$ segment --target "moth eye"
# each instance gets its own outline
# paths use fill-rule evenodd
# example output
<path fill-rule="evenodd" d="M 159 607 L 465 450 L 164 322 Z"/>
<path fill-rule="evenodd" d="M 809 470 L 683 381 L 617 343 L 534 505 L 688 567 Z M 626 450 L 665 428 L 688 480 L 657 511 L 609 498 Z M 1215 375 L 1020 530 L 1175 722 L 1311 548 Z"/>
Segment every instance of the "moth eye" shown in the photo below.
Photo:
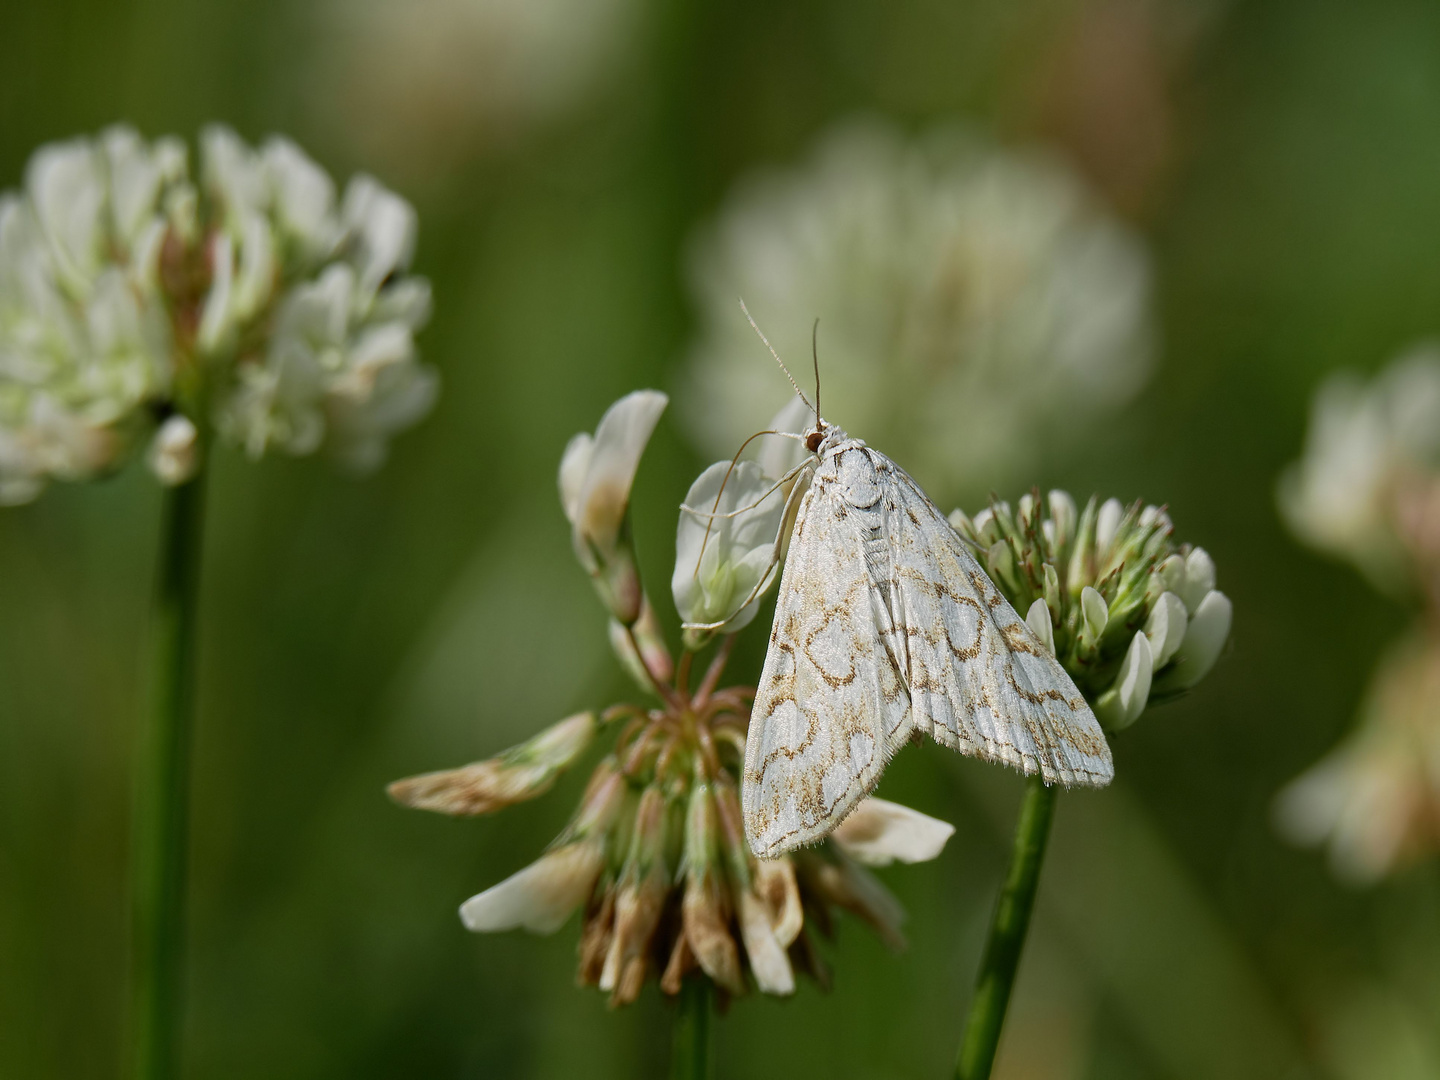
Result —
<path fill-rule="evenodd" d="M 810 433 L 807 437 L 805 444 L 808 450 L 813 453 L 817 451 L 821 442 L 823 441 L 823 436 L 821 432 L 817 430 Z"/>

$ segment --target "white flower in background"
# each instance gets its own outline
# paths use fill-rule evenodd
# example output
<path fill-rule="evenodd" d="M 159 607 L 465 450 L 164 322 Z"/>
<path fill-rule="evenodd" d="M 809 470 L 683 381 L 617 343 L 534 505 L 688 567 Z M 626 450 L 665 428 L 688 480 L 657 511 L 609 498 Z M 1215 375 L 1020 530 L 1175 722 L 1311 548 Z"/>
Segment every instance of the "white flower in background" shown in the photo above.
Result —
<path fill-rule="evenodd" d="M 631 0 L 331 0 L 320 9 L 327 28 L 312 98 L 325 124 L 349 138 L 366 155 L 421 181 L 448 172 L 470 155 L 580 106 L 612 75 L 622 70 L 636 40 L 642 7 Z"/>
<path fill-rule="evenodd" d="M 1361 710 L 1359 727 L 1329 755 L 1281 791 L 1274 808 L 1278 830 L 1299 845 L 1328 847 L 1331 866 L 1337 877 L 1359 884 L 1369 883 L 1418 858 L 1440 852 L 1440 649 L 1432 638 L 1417 636 L 1402 643 L 1380 666 Z"/>
<path fill-rule="evenodd" d="M 1298 536 L 1316 548 L 1353 561 L 1379 587 L 1391 592 L 1407 590 L 1413 583 L 1413 569 L 1398 517 L 1409 490 L 1440 473 L 1440 348 L 1425 344 L 1402 356 L 1368 383 L 1350 372 L 1330 376 L 1315 394 L 1303 457 L 1281 476 L 1278 500 L 1285 519 Z"/>
<path fill-rule="evenodd" d="M 199 463 L 199 431 L 188 417 L 177 414 L 167 418 L 156 431 L 147 454 L 147 461 L 157 478 L 168 487 L 182 484 L 194 475 Z"/>
<path fill-rule="evenodd" d="M 147 145 L 130 129 L 116 127 L 93 139 L 77 139 L 40 148 L 27 166 L 25 188 L 0 196 L 0 500 L 14 503 L 35 497 L 49 478 L 82 479 L 115 468 L 150 421 L 144 406 L 168 390 L 170 381 L 171 330 L 157 275 L 167 197 L 185 184 L 185 150 L 171 139 Z"/>
<path fill-rule="evenodd" d="M 1073 439 L 1091 420 L 1125 402 L 1146 379 L 1152 354 L 1148 257 L 1136 235 L 1098 209 L 1073 173 L 1042 155 L 1005 152 L 958 132 L 912 143 L 880 124 L 860 123 L 839 128 L 822 141 L 811 160 L 797 169 L 758 177 L 741 187 L 697 244 L 691 264 L 692 292 L 700 314 L 701 332 L 691 351 L 685 402 L 688 421 L 707 451 L 722 453 L 762 426 L 783 385 L 735 302 L 742 295 L 779 351 L 799 371 L 810 352 L 812 321 L 818 316 L 823 409 L 944 493 L 997 484 L 1029 466 L 1040 453 Z"/>
<path fill-rule="evenodd" d="M 426 413 L 435 398 L 435 375 L 417 362 L 412 336 L 429 315 L 429 290 L 425 280 L 404 275 L 414 246 L 415 216 L 408 204 L 365 176 L 353 179 L 338 206 L 331 178 L 291 142 L 273 137 L 257 152 L 224 127 L 207 128 L 201 139 L 201 192 L 189 180 L 184 145 L 171 138 L 150 143 L 120 126 L 100 134 L 40 148 L 27 167 L 25 190 L 0 196 L 0 502 L 32 499 L 50 478 L 81 479 L 115 468 L 148 439 L 147 462 L 164 483 L 181 483 L 197 470 L 204 443 L 195 411 L 208 402 L 216 429 L 256 457 L 272 447 L 303 455 L 324 446 L 361 469 L 380 463 L 390 436 Z"/>
<path fill-rule="evenodd" d="M 220 432 L 257 458 L 273 447 L 292 454 L 309 454 L 325 442 L 336 456 L 357 469 L 373 468 L 382 462 L 391 434 L 413 424 L 433 406 L 436 375 L 418 363 L 413 336 L 429 318 L 430 294 L 426 280 L 404 275 L 414 250 L 417 221 L 412 207 L 365 175 L 353 177 L 339 206 L 332 180 L 290 141 L 275 137 L 253 151 L 226 128 L 212 126 L 202 136 L 206 188 L 218 214 L 218 227 L 212 243 L 214 281 L 205 302 L 198 338 L 201 351 L 238 351 L 233 389 L 218 402 L 217 422 Z M 274 310 L 273 329 L 262 349 L 246 346 L 259 314 Z"/>

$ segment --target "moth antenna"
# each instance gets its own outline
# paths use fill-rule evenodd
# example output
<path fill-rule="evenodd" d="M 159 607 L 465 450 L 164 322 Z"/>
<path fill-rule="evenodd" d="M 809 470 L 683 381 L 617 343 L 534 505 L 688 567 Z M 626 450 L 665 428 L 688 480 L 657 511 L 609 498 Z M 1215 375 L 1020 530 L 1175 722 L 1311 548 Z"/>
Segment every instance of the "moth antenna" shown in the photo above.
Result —
<path fill-rule="evenodd" d="M 800 388 L 798 384 L 776 352 L 749 312 L 743 298 L 738 298 L 742 310 L 749 323 L 765 345 L 790 382 L 795 392 L 808 407 L 812 404 Z"/>
<path fill-rule="evenodd" d="M 814 409 L 816 417 L 816 426 L 818 431 L 821 421 L 820 403 L 821 399 L 820 384 L 820 375 L 818 363 L 818 329 L 819 317 L 817 316 L 814 321 L 812 328 L 812 356 L 814 364 L 815 387 L 816 395 Z"/>

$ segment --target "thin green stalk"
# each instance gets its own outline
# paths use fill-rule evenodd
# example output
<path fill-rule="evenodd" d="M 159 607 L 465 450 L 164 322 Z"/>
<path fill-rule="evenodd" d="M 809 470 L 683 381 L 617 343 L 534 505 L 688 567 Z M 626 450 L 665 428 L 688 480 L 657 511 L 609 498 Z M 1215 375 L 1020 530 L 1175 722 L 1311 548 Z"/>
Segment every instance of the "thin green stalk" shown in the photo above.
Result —
<path fill-rule="evenodd" d="M 672 1080 L 709 1080 L 713 1076 L 712 1059 L 710 1051 L 711 997 L 711 984 L 707 977 L 697 974 L 685 979 L 679 996 L 677 1013 L 675 1018 L 671 1070 Z"/>
<path fill-rule="evenodd" d="M 1042 861 L 1053 815 L 1057 789 L 1044 784 L 1036 775 L 1029 780 L 1019 816 L 1009 870 L 997 903 L 956 1065 L 956 1080 L 987 1080 L 992 1069 L 1035 898 Z"/>
<path fill-rule="evenodd" d="M 204 470 L 189 481 L 166 491 L 150 631 L 148 705 L 137 770 L 134 860 L 132 871 L 134 917 L 132 1022 L 135 1080 L 171 1080 L 179 1075 L 179 1042 L 183 1003 L 182 984 L 185 932 L 185 885 L 188 838 L 189 761 L 195 699 L 196 624 L 204 509 Z"/>

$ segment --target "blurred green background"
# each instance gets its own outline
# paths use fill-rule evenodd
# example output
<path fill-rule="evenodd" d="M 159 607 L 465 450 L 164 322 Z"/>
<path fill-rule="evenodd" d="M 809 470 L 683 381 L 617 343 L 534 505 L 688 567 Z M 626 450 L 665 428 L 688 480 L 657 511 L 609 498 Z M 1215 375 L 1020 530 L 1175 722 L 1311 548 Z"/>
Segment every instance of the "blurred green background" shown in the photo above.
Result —
<path fill-rule="evenodd" d="M 1115 743 L 1118 779 L 1110 791 L 1065 796 L 998 1075 L 1037 1078 L 1432 1077 L 1440 1074 L 1440 878 L 1428 863 L 1363 892 L 1335 884 L 1317 854 L 1288 849 L 1269 825 L 1272 795 L 1343 733 L 1374 660 L 1407 619 L 1350 571 L 1299 549 L 1272 509 L 1275 473 L 1299 452 L 1310 389 L 1335 367 L 1373 369 L 1413 339 L 1440 331 L 1440 6 L 1415 0 L 1182 3 L 1178 0 L 1025 0 L 597 5 L 612 16 L 553 62 L 565 93 L 530 87 L 502 110 L 500 78 L 535 77 L 528 52 L 477 54 L 434 78 L 437 31 L 363 36 L 377 9 L 279 0 L 11 0 L 0 7 L 0 184 L 14 186 L 37 145 L 125 119 L 152 136 L 225 120 L 248 139 L 288 133 L 337 176 L 369 170 L 416 203 L 422 224 L 417 269 L 434 282 L 436 314 L 420 345 L 444 379 L 438 409 L 370 480 L 345 480 L 318 460 L 250 462 L 221 450 L 212 476 L 195 777 L 187 1075 L 208 1078 L 660 1076 L 667 1066 L 669 1006 L 654 989 L 621 1013 L 573 985 L 574 924 L 551 938 L 466 935 L 454 914 L 458 901 L 526 863 L 564 823 L 583 777 L 495 818 L 461 822 L 397 809 L 382 794 L 388 779 L 485 756 L 568 712 L 630 694 L 604 643 L 604 618 L 570 552 L 553 480 L 563 443 L 632 387 L 673 388 L 694 327 L 682 269 L 686 242 L 754 166 L 795 162 L 837 118 L 875 112 L 910 130 L 966 119 L 1008 142 L 1054 143 L 1152 244 L 1162 347 L 1155 375 L 1138 399 L 1082 448 L 1041 468 L 1035 483 L 1169 503 L 1179 536 L 1209 549 L 1237 612 L 1231 651 L 1192 697 L 1152 713 Z M 0 513 L 0 1077 L 115 1077 L 124 1033 L 128 779 L 160 493 L 142 466 L 101 484 L 53 487 L 34 505 Z M 957 823 L 958 833 L 937 863 L 882 872 L 911 912 L 909 953 L 893 957 L 853 921 L 841 925 L 834 992 L 738 1001 L 717 1029 L 720 1076 L 936 1077 L 948 1072 L 1020 791 L 1015 776 L 926 747 L 901 754 L 880 792 Z M 646 575 L 661 595 L 673 555 L 674 508 L 702 464 L 671 411 L 641 466 L 634 511 Z M 759 671 L 753 635 L 736 672 Z"/>

